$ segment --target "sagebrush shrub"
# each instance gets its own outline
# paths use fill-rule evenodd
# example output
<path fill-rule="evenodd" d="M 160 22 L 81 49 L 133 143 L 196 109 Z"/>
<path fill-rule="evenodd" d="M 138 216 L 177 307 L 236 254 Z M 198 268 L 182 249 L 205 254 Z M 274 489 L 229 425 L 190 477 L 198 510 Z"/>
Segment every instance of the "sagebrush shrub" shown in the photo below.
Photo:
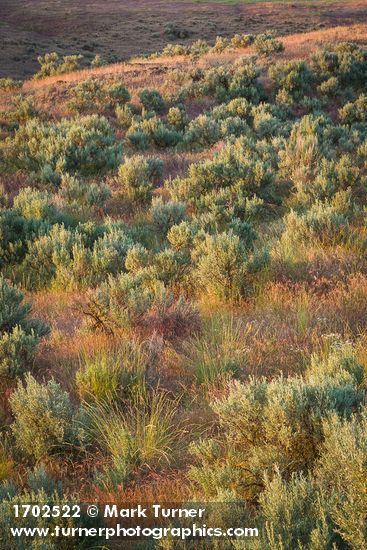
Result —
<path fill-rule="evenodd" d="M 251 103 L 247 99 L 243 98 L 236 98 L 224 104 L 215 107 L 212 112 L 214 118 L 221 120 L 232 117 L 238 117 L 247 121 L 250 121 Z"/>
<path fill-rule="evenodd" d="M 49 230 L 49 224 L 32 218 L 28 219 L 24 218 L 19 212 L 13 209 L 0 209 L 0 267 L 7 265 L 13 265 L 14 263 L 22 261 L 26 253 L 31 242 L 45 233 Z"/>
<path fill-rule="evenodd" d="M 11 78 L 0 78 L 0 90 L 7 91 L 13 91 L 22 88 L 23 84 L 24 83 L 20 80 L 15 80 Z"/>
<path fill-rule="evenodd" d="M 263 94 L 262 86 L 258 79 L 261 72 L 253 61 L 246 58 L 240 58 L 233 66 L 230 70 L 225 66 L 221 66 L 207 70 L 197 83 L 195 80 L 186 90 L 187 94 L 194 97 L 203 97 L 209 95 L 215 95 L 218 102 L 222 104 L 234 98 L 246 98 L 256 103 Z"/>
<path fill-rule="evenodd" d="M 366 483 L 367 469 L 367 445 L 366 434 L 367 423 L 366 407 L 356 414 L 349 420 L 341 419 L 335 413 L 323 422 L 324 438 L 316 473 L 316 477 L 324 493 L 329 500 L 329 513 L 335 526 L 333 530 L 340 534 L 342 540 L 353 548 L 363 547 L 367 540 L 367 529 L 365 519 L 367 511 L 367 500 L 364 488 Z"/>
<path fill-rule="evenodd" d="M 250 34 L 245 34 L 239 35 L 241 34 L 235 34 L 231 39 L 231 45 L 236 48 L 245 48 L 253 43 L 254 39 L 254 36 Z"/>
<path fill-rule="evenodd" d="M 284 44 L 280 41 L 276 39 L 273 33 L 269 32 L 267 33 L 260 34 L 256 36 L 253 44 L 256 52 L 261 56 L 265 57 L 269 57 L 276 53 L 282 52 L 284 49 Z"/>
<path fill-rule="evenodd" d="M 57 123 L 42 123 L 38 120 L 32 119 L 18 129 L 13 139 L 9 138 L 4 144 L 5 156 L 16 166 L 33 172 L 42 180 L 60 183 L 61 174 L 65 172 L 79 172 L 85 175 L 98 173 L 99 171 L 112 169 L 119 165 L 121 152 L 121 145 L 117 143 L 113 130 L 106 118 L 94 115 L 67 120 L 65 119 Z"/>
<path fill-rule="evenodd" d="M 219 95 L 220 91 L 227 90 L 231 79 L 231 72 L 227 67 L 220 65 L 220 66 L 211 68 L 207 71 L 201 71 L 199 69 L 191 74 L 191 76 L 193 83 L 188 94 L 197 97 L 203 97 L 207 95 Z"/>
<path fill-rule="evenodd" d="M 96 112 L 103 112 L 110 108 L 123 105 L 130 100 L 130 94 L 128 90 L 123 84 L 117 83 L 113 83 L 106 87 L 101 81 L 95 78 L 89 78 L 82 81 L 71 90 L 71 98 L 68 104 L 69 108 L 77 113 Z"/>
<path fill-rule="evenodd" d="M 190 265 L 190 256 L 187 251 L 177 251 L 169 248 L 165 248 L 153 256 L 149 266 L 146 271 L 149 274 L 159 281 L 163 282 L 165 286 L 170 287 L 183 288 L 189 284 L 191 278 Z M 168 308 L 172 306 L 172 295 L 169 295 L 169 303 Z"/>
<path fill-rule="evenodd" d="M 196 481 L 207 496 L 218 494 L 221 490 L 232 489 L 238 495 L 250 501 L 264 489 L 264 470 L 272 477 L 276 463 L 282 477 L 298 472 L 306 471 L 317 464 L 324 440 L 324 423 L 333 412 L 340 418 L 352 418 L 353 413 L 363 404 L 363 390 L 353 377 L 349 377 L 350 382 L 345 382 L 344 377 L 349 374 L 347 362 L 355 362 L 354 357 L 334 350 L 329 358 L 318 357 L 303 378 L 277 378 L 270 381 L 256 379 L 245 385 L 238 382 L 231 382 L 228 393 L 224 396 L 215 398 L 212 404 L 224 432 L 219 448 L 204 459 L 203 453 L 199 452 L 201 465 L 191 469 L 190 477 Z M 324 375 L 325 360 L 332 365 L 332 372 L 328 366 Z"/>
<path fill-rule="evenodd" d="M 165 108 L 165 103 L 159 91 L 155 90 L 143 89 L 139 94 L 139 98 L 142 104 L 147 111 L 160 111 Z"/>
<path fill-rule="evenodd" d="M 110 277 L 107 282 L 98 287 L 95 292 L 91 294 L 86 312 L 88 316 L 92 321 L 95 328 L 99 328 L 109 332 L 114 332 L 118 329 L 137 324 L 141 321 L 151 306 L 153 301 L 153 294 L 149 289 L 142 286 L 143 279 L 140 275 L 135 277 L 129 274 L 124 273 L 114 278 Z"/>
<path fill-rule="evenodd" d="M 44 77 L 63 74 L 74 71 L 79 69 L 80 65 L 80 61 L 84 58 L 80 55 L 65 56 L 61 59 L 55 51 L 51 53 L 47 53 L 43 56 L 39 56 L 37 60 L 40 65 L 40 69 L 34 76 L 35 79 L 39 79 Z"/>
<path fill-rule="evenodd" d="M 172 147 L 178 144 L 182 139 L 182 133 L 165 124 L 162 120 L 155 116 L 146 118 L 139 121 L 133 122 L 125 135 L 129 141 L 136 149 L 145 150 L 150 147 L 163 148 Z"/>
<path fill-rule="evenodd" d="M 98 79 L 93 78 L 89 78 L 82 81 L 75 86 L 71 91 L 71 98 L 68 104 L 69 108 L 77 113 L 83 113 L 96 111 L 97 109 L 102 111 L 105 109 L 106 95 L 104 92 L 102 84 Z"/>
<path fill-rule="evenodd" d="M 10 398 L 10 403 L 14 418 L 12 426 L 12 431 L 16 440 L 16 445 L 25 456 L 31 459 L 38 460 L 50 454 L 57 452 L 71 444 L 74 440 L 72 421 L 73 410 L 67 393 L 61 389 L 60 385 L 51 380 L 44 385 L 37 382 L 29 373 L 25 379 L 25 383 L 19 382 L 17 389 Z"/>
<path fill-rule="evenodd" d="M 206 148 L 214 144 L 220 137 L 219 126 L 217 122 L 205 115 L 200 115 L 197 118 L 192 120 L 189 124 L 183 138 L 183 145 L 191 150 L 202 149 Z"/>
<path fill-rule="evenodd" d="M 96 54 L 94 58 L 92 59 L 91 64 L 92 67 L 97 68 L 105 65 L 106 63 L 104 59 L 102 58 L 100 54 Z"/>
<path fill-rule="evenodd" d="M 192 242 L 192 232 L 189 223 L 184 221 L 177 225 L 173 225 L 169 230 L 167 234 L 167 239 L 172 247 L 176 250 L 188 250 Z"/>
<path fill-rule="evenodd" d="M 153 157 L 146 158 L 141 156 L 135 156 L 125 160 L 124 164 L 120 165 L 118 173 L 117 181 L 121 188 L 122 193 L 126 194 L 127 198 L 135 202 L 143 204 L 151 201 L 153 190 L 153 185 L 158 181 L 162 174 L 163 168 L 163 163 L 160 159 Z"/>
<path fill-rule="evenodd" d="M 21 95 L 13 97 L 13 102 L 15 109 L 9 113 L 9 119 L 18 125 L 26 123 L 27 121 L 38 117 L 41 113 L 37 110 L 32 102 L 27 98 Z"/>
<path fill-rule="evenodd" d="M 29 369 L 33 366 L 34 359 L 41 339 L 32 332 L 28 335 L 20 326 L 16 326 L 11 330 L 0 335 L 0 373 L 6 376 L 14 376 L 23 374 L 24 370 Z"/>
<path fill-rule="evenodd" d="M 292 210 L 285 218 L 285 228 L 281 240 L 281 244 L 285 254 L 300 251 L 301 247 L 306 247 L 311 243 L 317 243 L 329 246 L 345 241 L 349 233 L 349 224 L 348 219 L 345 214 L 337 212 L 333 206 L 318 202 L 302 215 Z"/>
<path fill-rule="evenodd" d="M 328 80 L 332 77 L 337 78 L 341 90 L 346 86 L 353 85 L 362 90 L 366 82 L 366 75 L 367 57 L 366 50 L 361 49 L 357 44 L 350 42 L 338 43 L 333 49 L 326 48 L 315 53 L 312 58 L 312 68 L 320 82 Z"/>
<path fill-rule="evenodd" d="M 72 253 L 73 247 L 83 246 L 83 237 L 78 231 L 74 231 L 62 225 L 56 224 L 46 234 L 35 240 L 30 244 L 26 255 L 23 264 L 24 271 L 28 274 L 29 281 L 28 283 L 31 288 L 42 288 L 51 284 L 55 277 L 57 272 L 57 268 L 59 257 L 64 261 L 69 261 Z"/>
<path fill-rule="evenodd" d="M 313 180 L 316 178 L 322 158 L 326 155 L 329 149 L 323 141 L 323 136 L 327 122 L 324 117 L 315 117 L 310 115 L 306 115 L 300 120 L 294 123 L 289 138 L 286 143 L 285 148 L 279 152 L 280 160 L 280 174 L 292 181 L 297 193 L 301 198 L 304 193 L 308 194 L 308 187 L 312 185 Z"/>
<path fill-rule="evenodd" d="M 131 273 L 135 275 L 140 272 L 147 268 L 150 260 L 150 256 L 148 250 L 142 245 L 139 244 L 134 246 L 129 249 L 126 257 L 125 264 L 126 269 Z"/>
<path fill-rule="evenodd" d="M 166 56 L 173 57 L 183 55 L 187 55 L 188 53 L 188 48 L 185 46 L 181 44 L 168 44 L 163 48 L 162 52 L 162 56 Z"/>
<path fill-rule="evenodd" d="M 154 269 L 138 269 L 137 273 L 124 273 L 115 277 L 111 277 L 94 291 L 89 293 L 87 305 L 84 312 L 92 322 L 94 328 L 110 333 L 116 333 L 129 327 L 147 327 L 152 331 L 161 334 L 165 337 L 169 338 L 196 331 L 199 324 L 199 317 L 197 308 L 182 297 L 176 299 L 174 294 L 158 277 L 162 278 L 164 274 L 159 267 L 156 273 Z M 174 277 L 170 272 L 170 278 Z"/>
<path fill-rule="evenodd" d="M 28 187 L 22 189 L 14 199 L 14 208 L 19 211 L 22 216 L 26 219 L 32 220 L 41 220 L 52 223 L 62 222 L 62 216 L 55 206 L 52 194 L 45 191 L 41 191 Z"/>
<path fill-rule="evenodd" d="M 110 224 L 90 239 L 90 234 L 83 232 L 89 228 L 81 224 L 74 230 L 58 225 L 53 226 L 48 234 L 34 241 L 30 246 L 22 267 L 29 277 L 29 287 L 40 288 L 51 285 L 64 288 L 84 288 L 90 286 L 95 286 L 106 279 L 109 274 L 114 274 L 123 270 L 125 258 L 128 250 L 134 243 L 123 228 Z"/>
<path fill-rule="evenodd" d="M 338 193 L 350 192 L 353 197 L 358 197 L 364 184 L 364 176 L 358 165 L 352 159 L 352 155 L 339 153 L 337 159 L 329 158 L 330 150 L 327 146 L 323 147 L 320 143 L 322 139 L 314 131 L 301 136 L 295 127 L 284 150 L 280 152 L 281 161 L 280 165 L 282 173 L 291 180 L 294 185 L 294 192 L 291 199 L 293 204 L 305 207 L 309 206 L 318 201 L 332 201 Z M 291 155 L 298 160 L 298 165 L 291 164 Z M 328 156 L 322 156 L 323 151 Z"/>
<path fill-rule="evenodd" d="M 107 201 L 111 196 L 111 192 L 108 186 L 104 184 L 99 184 L 95 182 L 84 182 L 68 174 L 64 174 L 61 179 L 61 183 L 58 192 L 58 197 L 61 201 L 62 207 L 68 212 L 76 216 L 88 213 L 94 209 L 104 209 Z"/>
<path fill-rule="evenodd" d="M 221 53 L 229 47 L 230 41 L 226 38 L 221 36 L 217 36 L 216 39 L 215 43 L 211 50 L 214 53 Z"/>
<path fill-rule="evenodd" d="M 334 413 L 323 421 L 324 440 L 320 448 L 320 457 L 313 475 L 293 475 L 289 480 L 283 479 L 278 470 L 273 479 L 266 478 L 264 491 L 260 497 L 260 510 L 259 519 L 263 524 L 264 536 L 270 548 L 283 547 L 291 547 L 307 544 L 311 548 L 349 547 L 353 548 L 364 547 L 367 537 L 367 533 L 364 519 L 367 505 L 364 490 L 366 471 L 366 435 L 365 428 L 366 420 L 365 407 L 360 414 L 356 414 L 349 420 L 341 419 Z"/>
<path fill-rule="evenodd" d="M 176 130 L 180 131 L 184 130 L 188 122 L 188 118 L 186 113 L 184 107 L 171 107 L 167 114 L 167 120 L 171 126 L 173 126 Z"/>
<path fill-rule="evenodd" d="M 119 105 L 123 105 L 130 101 L 131 97 L 129 91 L 122 83 L 116 83 L 109 86 L 106 90 L 107 95 L 110 101 L 113 106 Z"/>
<path fill-rule="evenodd" d="M 332 96 L 338 91 L 339 86 L 339 82 L 337 77 L 333 76 L 328 79 L 323 81 L 318 87 L 318 90 L 323 94 L 329 95 Z"/>
<path fill-rule="evenodd" d="M 198 243 L 194 253 L 196 261 L 196 270 L 195 272 L 198 284 L 203 291 L 220 299 L 227 300 L 235 300 L 246 294 L 249 290 L 251 277 L 251 273 L 260 269 L 266 265 L 267 261 L 267 257 L 265 253 L 257 257 L 252 255 L 239 237 L 231 232 L 224 232 L 217 235 L 206 235 L 204 241 Z"/>
<path fill-rule="evenodd" d="M 9 196 L 5 189 L 5 188 L 3 184 L 0 184 L 0 213 L 3 209 L 7 209 L 9 206 Z"/>
<path fill-rule="evenodd" d="M 263 142 L 257 142 L 246 137 L 242 137 L 229 144 L 211 160 L 190 165 L 187 178 L 178 178 L 166 184 L 175 200 L 182 201 L 198 209 L 208 195 L 221 188 L 229 190 L 233 197 L 232 202 L 237 203 L 256 197 L 271 202 L 275 200 L 273 188 L 277 158 L 271 146 Z"/>
<path fill-rule="evenodd" d="M 289 94 L 294 98 L 298 99 L 304 96 L 308 92 L 309 92 L 314 79 L 313 74 L 306 62 L 302 61 L 289 61 L 287 62 L 278 62 L 271 66 L 269 70 L 269 76 L 275 80 L 276 87 L 278 90 L 282 90 Z"/>
<path fill-rule="evenodd" d="M 198 39 L 190 45 L 189 52 L 191 57 L 195 59 L 199 58 L 209 52 L 210 48 L 206 41 L 201 39 Z"/>
<path fill-rule="evenodd" d="M 350 124 L 356 122 L 365 122 L 367 119 L 367 95 L 360 95 L 355 102 L 349 102 L 342 107 L 339 111 L 339 117 L 342 122 Z"/>
<path fill-rule="evenodd" d="M 39 320 L 28 318 L 32 308 L 30 303 L 23 303 L 24 295 L 13 287 L 0 275 L 0 373 L 4 375 L 12 376 L 23 373 L 27 368 L 30 369 L 39 344 L 42 337 L 48 334 L 49 328 Z"/>
<path fill-rule="evenodd" d="M 179 224 L 186 219 L 186 205 L 183 203 L 170 201 L 165 203 L 160 197 L 153 200 L 152 205 L 150 210 L 154 229 L 156 233 L 161 239 L 165 239 L 169 230 L 170 230 L 172 226 Z"/>
<path fill-rule="evenodd" d="M 134 114 L 132 109 L 130 105 L 127 103 L 123 105 L 117 105 L 115 111 L 116 117 L 118 121 L 124 129 L 128 129 L 131 125 L 133 121 Z"/>
<path fill-rule="evenodd" d="M 105 232 L 102 236 L 95 240 L 92 247 L 88 247 L 83 244 L 76 243 L 72 248 L 68 256 L 63 254 L 63 250 L 59 250 L 59 254 L 54 256 L 54 261 L 56 269 L 56 277 L 53 285 L 63 288 L 85 288 L 89 286 L 93 287 L 103 281 L 111 274 L 115 274 L 123 270 L 125 258 L 128 250 L 133 244 L 133 242 L 123 229 L 113 228 Z"/>
<path fill-rule="evenodd" d="M 263 535 L 267 549 L 304 547 L 311 548 L 333 548 L 335 544 L 339 544 L 339 538 L 333 531 L 333 526 L 328 512 L 328 504 L 322 490 L 312 477 L 300 474 L 294 475 L 287 481 L 283 479 L 278 471 L 273 478 L 265 478 L 265 488 L 260 497 L 261 512 L 259 516 L 263 523 Z"/>
<path fill-rule="evenodd" d="M 272 137 L 277 135 L 283 132 L 284 130 L 282 121 L 277 117 L 276 110 L 270 104 L 262 103 L 252 108 L 251 112 L 252 118 L 252 125 L 255 132 L 259 139 Z"/>

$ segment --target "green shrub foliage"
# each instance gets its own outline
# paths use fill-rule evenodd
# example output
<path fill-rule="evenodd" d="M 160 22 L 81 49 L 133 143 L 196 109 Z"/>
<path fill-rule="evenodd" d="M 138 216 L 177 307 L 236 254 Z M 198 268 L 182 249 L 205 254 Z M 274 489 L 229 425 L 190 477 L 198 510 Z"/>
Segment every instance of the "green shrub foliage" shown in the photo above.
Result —
<path fill-rule="evenodd" d="M 144 496 L 151 500 L 164 493 L 215 506 L 205 519 L 209 526 L 257 526 L 260 535 L 245 543 L 232 539 L 212 541 L 214 549 L 295 550 L 363 550 L 367 548 L 366 276 L 367 225 L 367 49 L 351 42 L 329 45 L 302 59 L 282 54 L 284 44 L 272 34 L 220 36 L 211 44 L 201 39 L 188 43 L 189 31 L 169 23 L 164 31 L 173 43 L 150 59 L 163 55 L 172 59 L 131 64 L 129 69 L 94 70 L 92 79 L 83 72 L 63 80 L 56 76 L 79 68 L 80 56 L 41 55 L 37 78 L 52 78 L 32 85 L 0 78 L 0 90 L 7 110 L 2 115 L 0 154 L 0 537 L 3 548 L 57 548 L 53 540 L 3 539 L 13 521 L 12 504 L 35 503 L 59 506 L 75 500 L 71 493 L 84 471 L 78 501 L 94 494 L 103 501 Z M 151 547 L 197 549 L 196 541 L 174 542 L 165 540 Z M 90 547 L 83 540 L 64 540 L 61 548 Z M 44 518 L 29 517 L 18 525 L 45 526 Z M 48 474 L 61 471 L 70 495 Z M 148 88 L 150 70 L 159 80 L 159 89 Z M 50 330 L 38 319 L 50 319 L 51 338 L 39 345 Z M 74 519 L 59 518 L 57 524 L 77 525 Z M 40 312 L 32 313 L 31 302 L 39 305 Z M 104 62 L 96 55 L 93 68 Z"/>
<path fill-rule="evenodd" d="M 42 337 L 48 334 L 48 327 L 38 320 L 29 318 L 31 310 L 31 304 L 23 302 L 24 295 L 13 287 L 0 275 L 0 374 L 11 376 L 21 374 L 32 367 L 34 358 L 39 344 Z"/>
<path fill-rule="evenodd" d="M 23 216 L 15 209 L 2 209 L 0 212 L 0 267 L 4 268 L 7 265 L 12 265 L 16 262 L 20 262 L 24 257 L 28 249 L 29 243 L 47 232 L 49 228 L 48 223 L 33 218 L 28 219 Z"/>
<path fill-rule="evenodd" d="M 37 467 L 32 471 L 28 471 L 26 487 L 19 489 L 12 484 L 3 483 L 0 487 L 0 492 L 3 497 L 1 501 L 0 528 L 2 535 L 2 544 L 10 550 L 37 550 L 41 546 L 37 537 L 14 537 L 11 533 L 11 529 L 14 525 L 14 506 L 18 506 L 20 511 L 27 505 L 44 507 L 43 506 L 56 507 L 53 509 L 67 510 L 66 506 L 72 507 L 79 504 L 78 496 L 70 496 L 64 491 L 60 482 L 56 482 L 46 472 L 42 465 Z M 17 528 L 48 528 L 52 530 L 57 526 L 65 529 L 72 528 L 90 528 L 96 524 L 96 519 L 92 522 L 84 511 L 79 518 L 54 517 L 45 518 L 42 514 L 23 517 L 20 513 L 17 522 Z M 88 548 L 89 544 L 87 537 L 77 537 L 63 543 L 62 547 L 71 550 L 76 545 L 80 548 Z M 61 547 L 57 538 L 46 537 L 44 538 L 41 547 L 54 550 Z"/>
<path fill-rule="evenodd" d="M 40 384 L 28 373 L 24 385 L 20 381 L 16 391 L 12 395 L 10 403 L 15 418 L 12 429 L 18 448 L 25 456 L 35 460 L 41 459 L 53 452 L 58 452 L 62 447 L 72 444 L 74 437 L 72 422 L 72 407 L 67 393 L 61 389 L 60 385 L 51 380 L 45 385 Z"/>
<path fill-rule="evenodd" d="M 144 204 L 150 201 L 152 197 L 153 185 L 158 181 L 162 174 L 163 168 L 163 163 L 160 159 L 152 157 L 146 158 L 139 156 L 134 156 L 126 160 L 119 168 L 117 181 L 123 194 L 131 201 Z"/>
<path fill-rule="evenodd" d="M 63 172 L 79 172 L 86 175 L 98 173 L 99 171 L 115 168 L 119 163 L 121 152 L 121 146 L 117 143 L 111 127 L 106 119 L 97 115 L 92 115 L 69 120 L 65 119 L 58 123 L 42 123 L 38 120 L 32 119 L 18 129 L 13 139 L 8 139 L 4 146 L 6 158 L 18 167 L 34 173 L 43 181 L 55 183 L 59 183 Z"/>
<path fill-rule="evenodd" d="M 186 219 L 186 206 L 184 203 L 169 201 L 171 202 L 164 203 L 161 198 L 153 199 L 151 210 L 152 219 L 154 230 L 158 236 L 162 239 L 166 237 L 171 227 L 180 223 Z"/>
<path fill-rule="evenodd" d="M 269 57 L 275 53 L 283 51 L 284 47 L 283 43 L 276 39 L 273 33 L 270 32 L 266 33 L 257 35 L 254 41 L 254 47 L 257 53 L 261 56 L 265 57 Z"/>
<path fill-rule="evenodd" d="M 27 272 L 30 279 L 30 285 L 37 288 L 52 285 L 57 287 L 76 288 L 95 286 L 105 279 L 110 274 L 114 274 L 123 270 L 125 258 L 128 250 L 134 244 L 130 236 L 125 232 L 124 228 L 111 224 L 102 229 L 100 234 L 90 240 L 86 229 L 83 225 L 74 231 L 62 225 L 54 225 L 48 234 L 34 241 L 31 245 L 23 263 L 22 268 Z"/>
<path fill-rule="evenodd" d="M 338 419 L 346 418 L 351 419 L 363 402 L 363 370 L 348 350 L 333 350 L 327 358 L 315 357 L 303 378 L 264 380 L 253 380 L 250 384 L 231 383 L 227 396 L 214 400 L 212 406 L 218 417 L 224 437 L 222 446 L 207 442 L 193 446 L 193 454 L 200 458 L 201 466 L 193 467 L 190 475 L 199 485 L 206 496 L 212 496 L 223 490 L 232 490 L 246 500 L 252 501 L 264 488 L 264 471 L 272 477 L 274 464 L 278 464 L 278 470 L 281 477 L 304 471 L 316 465 L 325 440 L 325 423 L 331 415 Z M 287 529 L 289 537 L 292 532 L 288 524 Z M 294 506 L 305 505 L 297 501 Z M 299 537 L 302 533 L 296 528 Z M 261 498 L 269 498 L 263 494 Z"/>
<path fill-rule="evenodd" d="M 139 93 L 139 98 L 144 108 L 148 111 L 161 111 L 165 107 L 165 103 L 159 91 L 153 90 L 144 89 Z"/>
<path fill-rule="evenodd" d="M 272 148 L 263 142 L 256 142 L 243 136 L 225 147 L 214 159 L 201 163 L 190 165 L 188 178 L 178 178 L 169 183 L 169 187 L 174 198 L 186 202 L 197 209 L 205 208 L 207 210 L 210 203 L 215 203 L 215 198 L 221 189 L 226 190 L 228 194 L 233 196 L 232 203 L 237 203 L 240 210 L 240 203 L 248 198 L 257 197 L 264 200 L 270 201 L 274 200 L 273 186 L 275 175 L 276 160 L 272 153 Z M 206 200 L 209 205 L 204 206 Z"/>
<path fill-rule="evenodd" d="M 249 291 L 251 275 L 255 272 L 266 266 L 267 260 L 267 253 L 257 254 L 250 253 L 249 248 L 239 237 L 231 232 L 225 232 L 217 235 L 206 235 L 202 242 L 199 241 L 194 252 L 194 256 L 197 262 L 196 277 L 199 284 L 209 294 L 225 300 L 235 300 L 244 295 Z"/>
<path fill-rule="evenodd" d="M 67 73 L 75 71 L 80 68 L 80 62 L 84 57 L 80 55 L 65 56 L 61 59 L 55 51 L 51 53 L 47 53 L 43 56 L 38 56 L 38 62 L 40 65 L 40 70 L 34 76 L 35 79 L 39 79 L 44 77 L 58 75 Z"/>

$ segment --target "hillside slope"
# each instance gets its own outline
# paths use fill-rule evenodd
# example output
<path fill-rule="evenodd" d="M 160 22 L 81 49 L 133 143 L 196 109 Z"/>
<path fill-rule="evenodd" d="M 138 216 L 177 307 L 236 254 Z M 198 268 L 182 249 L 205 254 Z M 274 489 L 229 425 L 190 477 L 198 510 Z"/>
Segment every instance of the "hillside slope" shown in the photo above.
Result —
<path fill-rule="evenodd" d="M 0 4 L 0 27 L 2 47 L 0 53 L 0 77 L 24 78 L 29 76 L 37 69 L 37 56 L 53 50 L 62 55 L 83 54 L 87 64 L 98 53 L 110 63 L 116 60 L 124 60 L 134 56 L 159 50 L 168 42 L 189 42 L 199 38 L 214 42 L 216 35 L 232 36 L 236 33 L 260 33 L 270 28 L 281 35 L 340 25 L 349 25 L 352 21 L 367 22 L 366 3 L 362 0 L 349 0 L 345 2 L 315 1 L 276 2 L 264 3 L 189 2 L 180 0 L 136 0 L 132 2 L 125 0 L 109 0 L 102 2 L 79 0 L 68 0 L 48 2 L 44 0 L 3 0 Z"/>

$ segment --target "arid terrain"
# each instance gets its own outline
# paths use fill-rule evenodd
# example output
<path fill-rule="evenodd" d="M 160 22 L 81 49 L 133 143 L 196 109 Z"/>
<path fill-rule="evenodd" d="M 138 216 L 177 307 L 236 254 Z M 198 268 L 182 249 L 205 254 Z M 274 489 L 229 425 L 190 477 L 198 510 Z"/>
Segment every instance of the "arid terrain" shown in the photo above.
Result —
<path fill-rule="evenodd" d="M 255 2 L 71 1 L 1 1 L 0 104 L 0 550 L 39 550 L 38 531 L 13 537 L 12 528 L 51 528 L 44 540 L 48 550 L 78 550 L 95 548 L 141 550 L 296 550 L 365 550 L 367 543 L 367 2 Z M 85 515 L 85 504 L 131 506 L 142 503 L 181 507 L 193 501 L 208 509 L 205 525 L 219 527 L 224 538 L 175 541 L 173 533 L 126 542 L 105 533 L 87 537 L 89 527 L 116 525 L 114 519 Z M 252 541 L 233 540 L 230 531 L 247 525 L 257 529 Z M 82 506 L 81 516 L 59 516 L 60 507 Z M 167 519 L 146 518 L 145 527 L 167 528 Z M 75 538 L 53 536 L 58 527 L 77 529 Z M 37 513 L 14 518 L 14 509 L 30 505 Z M 44 517 L 44 505 L 55 513 Z"/>
<path fill-rule="evenodd" d="M 133 56 L 159 51 L 167 43 L 188 43 L 200 38 L 213 42 L 218 34 L 229 37 L 237 33 L 259 33 L 269 28 L 281 35 L 298 33 L 322 28 L 367 22 L 367 6 L 364 0 L 347 0 L 343 2 L 319 1 L 321 0 L 266 3 L 226 2 L 195 2 L 176 0 L 107 0 L 103 2 L 96 0 L 56 0 L 51 3 L 45 0 L 1 0 L 0 5 L 0 34 L 1 40 L 0 63 L 0 76 L 18 78 L 29 77 L 37 68 L 37 56 L 54 50 L 61 55 L 82 54 L 87 65 L 97 53 L 109 62 L 125 60 Z"/>

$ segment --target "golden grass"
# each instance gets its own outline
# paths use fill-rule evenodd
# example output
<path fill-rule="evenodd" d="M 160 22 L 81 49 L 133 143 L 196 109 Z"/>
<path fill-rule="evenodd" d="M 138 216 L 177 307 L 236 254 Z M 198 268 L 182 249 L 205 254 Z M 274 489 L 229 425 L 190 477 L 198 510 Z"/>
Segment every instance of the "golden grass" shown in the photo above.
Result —
<path fill-rule="evenodd" d="M 222 64 L 230 64 L 240 57 L 253 54 L 253 49 L 249 47 L 216 54 L 209 53 L 201 58 L 197 63 L 184 56 L 168 57 L 163 57 L 156 59 L 136 59 L 129 62 L 82 70 L 62 75 L 48 77 L 38 80 L 29 80 L 24 83 L 22 93 L 29 97 L 37 108 L 51 114 L 57 119 L 70 114 L 67 104 L 69 100 L 69 90 L 79 82 L 91 77 L 107 81 L 121 81 L 128 87 L 132 97 L 132 103 L 138 103 L 138 93 L 145 88 L 154 88 L 159 90 L 164 94 L 173 90 L 175 85 L 167 81 L 171 72 L 177 69 L 187 72 L 194 67 L 205 69 Z M 276 59 L 285 59 L 310 58 L 315 51 L 329 43 L 335 44 L 346 41 L 353 41 L 363 45 L 367 45 L 367 24 L 355 24 L 348 26 L 342 26 L 286 36 L 281 38 L 285 46 L 285 51 L 277 55 Z M 194 117 L 210 107 L 207 101 L 192 101 L 187 105 L 190 116 Z M 0 93 L 0 104 L 6 109 L 10 109 L 12 104 L 11 93 Z M 263 82 L 266 87 L 268 82 Z"/>
<path fill-rule="evenodd" d="M 26 81 L 23 87 L 23 92 L 32 92 L 56 85 L 76 83 L 91 77 L 101 78 L 122 77 L 125 83 L 133 89 L 148 86 L 158 88 L 162 86 L 164 73 L 177 68 L 187 68 L 193 64 L 184 55 L 174 57 L 161 57 L 157 59 L 139 59 L 126 63 L 120 63 L 92 69 L 86 69 L 62 75 L 47 77 L 40 80 L 32 80 Z M 367 24 L 354 24 L 349 26 L 342 26 L 286 36 L 281 38 L 285 46 L 285 51 L 277 57 L 288 59 L 299 58 L 308 58 L 318 49 L 328 43 L 339 43 L 345 41 L 352 41 L 362 45 L 367 45 Z M 208 54 L 203 57 L 196 66 L 206 68 L 222 63 L 231 62 L 244 55 L 253 53 L 253 48 L 242 48 L 220 54 Z"/>

